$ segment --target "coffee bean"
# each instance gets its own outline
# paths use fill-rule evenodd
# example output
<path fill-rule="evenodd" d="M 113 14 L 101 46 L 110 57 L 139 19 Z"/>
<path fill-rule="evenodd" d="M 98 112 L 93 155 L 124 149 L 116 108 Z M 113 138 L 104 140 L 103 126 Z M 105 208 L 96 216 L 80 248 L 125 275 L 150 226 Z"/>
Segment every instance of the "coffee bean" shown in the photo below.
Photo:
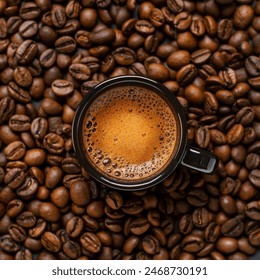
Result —
<path fill-rule="evenodd" d="M 33 62 L 32 61 L 36 55 L 38 48 L 37 49 L 37 44 L 32 40 L 25 40 L 17 49 L 15 55 L 15 56 L 17 60 L 20 64 L 27 64 L 31 62 Z"/>
<path fill-rule="evenodd" d="M 88 232 L 81 235 L 80 240 L 82 246 L 85 250 L 94 254 L 98 253 L 101 250 L 102 246 L 102 245 L 98 237 L 93 233 Z"/>
<path fill-rule="evenodd" d="M 60 212 L 58 208 L 53 204 L 49 202 L 42 202 L 40 205 L 39 212 L 40 216 L 45 220 L 49 222 L 57 222 L 60 218 Z"/>
<path fill-rule="evenodd" d="M 19 66 L 15 68 L 14 73 L 14 79 L 19 86 L 24 87 L 30 87 L 32 83 L 33 79 L 33 78 L 28 68 L 21 66 Z"/>
<path fill-rule="evenodd" d="M 49 251 L 55 253 L 59 252 L 61 248 L 61 244 L 59 239 L 58 238 L 54 233 L 47 231 L 41 236 L 41 242 L 44 248 Z"/>
<path fill-rule="evenodd" d="M 29 228 L 33 227 L 36 223 L 36 218 L 33 214 L 33 213 L 29 211 L 24 211 L 26 212 L 22 212 L 19 216 L 16 217 L 16 221 L 18 225 L 23 226 L 21 227 Z"/>
<path fill-rule="evenodd" d="M 240 236 L 243 232 L 244 230 L 244 226 L 242 217 L 238 216 L 236 217 L 231 219 L 225 222 L 221 227 L 221 231 L 224 236 L 232 237 L 236 237 Z"/>
<path fill-rule="evenodd" d="M 189 253 L 196 253 L 200 251 L 203 248 L 204 244 L 203 239 L 200 237 L 196 235 L 192 235 L 192 234 L 183 238 L 182 243 L 181 241 L 181 245 L 183 249 L 183 250 Z"/>
<path fill-rule="evenodd" d="M 252 184 L 257 187 L 259 187 L 260 185 L 260 171 L 259 169 L 255 169 L 251 171 L 249 175 L 249 179 Z"/>
<path fill-rule="evenodd" d="M 177 81 L 181 86 L 185 86 L 189 84 L 196 76 L 197 75 L 197 71 L 196 67 L 192 64 L 188 64 L 188 65 L 181 67 L 181 68 L 177 73 Z"/>
<path fill-rule="evenodd" d="M 15 224 L 11 224 L 9 227 L 9 233 L 12 239 L 16 242 L 22 242 L 26 239 L 26 235 L 27 235 L 25 230 L 24 228 L 20 226 Z"/>
<path fill-rule="evenodd" d="M 29 93 L 20 87 L 14 82 L 13 81 L 8 84 L 8 91 L 10 96 L 15 100 L 22 103 L 29 103 L 31 101 L 31 97 Z"/>

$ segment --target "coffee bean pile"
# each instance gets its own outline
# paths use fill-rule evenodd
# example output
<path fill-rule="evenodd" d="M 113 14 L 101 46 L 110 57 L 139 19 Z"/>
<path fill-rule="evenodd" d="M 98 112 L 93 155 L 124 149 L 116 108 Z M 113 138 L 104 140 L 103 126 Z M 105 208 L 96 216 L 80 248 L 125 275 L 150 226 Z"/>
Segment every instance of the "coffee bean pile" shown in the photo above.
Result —
<path fill-rule="evenodd" d="M 0 0 L 0 217 L 0 259 L 220 259 L 247 259 L 256 253 L 260 245 L 260 37 L 260 1 L 244 0 L 154 0 L 148 1 L 126 0 L 37 0 L 33 1 L 9 0 Z M 71 128 L 75 111 L 82 99 L 94 86 L 108 78 L 127 74 L 145 76 L 163 83 L 179 100 L 186 112 L 188 128 L 188 143 L 213 152 L 220 159 L 217 171 L 212 175 L 204 175 L 180 166 L 171 176 L 158 186 L 143 191 L 129 192 L 115 191 L 96 182 L 80 166 L 73 150 L 71 136 Z"/>

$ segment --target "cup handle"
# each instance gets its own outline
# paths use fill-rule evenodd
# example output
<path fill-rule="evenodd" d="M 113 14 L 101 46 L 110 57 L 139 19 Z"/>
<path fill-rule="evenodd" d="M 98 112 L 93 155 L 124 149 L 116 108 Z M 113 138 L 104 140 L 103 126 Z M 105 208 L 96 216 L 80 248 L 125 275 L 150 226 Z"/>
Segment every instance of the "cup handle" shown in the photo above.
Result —
<path fill-rule="evenodd" d="M 182 165 L 187 167 L 204 173 L 211 174 L 216 168 L 218 164 L 218 161 L 215 155 L 208 151 L 197 148 L 192 147 L 188 145 L 187 144 L 185 153 L 181 163 Z"/>

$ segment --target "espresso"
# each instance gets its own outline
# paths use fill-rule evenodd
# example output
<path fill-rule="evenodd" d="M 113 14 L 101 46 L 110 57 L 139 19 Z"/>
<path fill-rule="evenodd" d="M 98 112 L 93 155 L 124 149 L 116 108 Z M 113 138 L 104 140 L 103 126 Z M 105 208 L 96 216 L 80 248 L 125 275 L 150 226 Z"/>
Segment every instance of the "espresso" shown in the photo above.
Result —
<path fill-rule="evenodd" d="M 83 141 L 86 152 L 90 162 L 105 175 L 111 177 L 127 181 L 143 180 L 156 175 L 164 169 L 175 154 L 176 142 L 177 135 L 176 118 L 170 107 L 164 99 L 152 90 L 138 86 L 120 86 L 107 90 L 98 96 L 87 110 L 83 127 Z"/>

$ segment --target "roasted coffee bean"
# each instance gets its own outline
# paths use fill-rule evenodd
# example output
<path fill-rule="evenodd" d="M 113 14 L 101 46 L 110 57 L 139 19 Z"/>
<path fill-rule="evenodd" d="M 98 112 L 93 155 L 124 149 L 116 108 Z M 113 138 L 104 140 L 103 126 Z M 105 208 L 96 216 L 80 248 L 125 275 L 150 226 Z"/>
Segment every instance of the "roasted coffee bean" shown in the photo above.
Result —
<path fill-rule="evenodd" d="M 135 24 L 135 27 L 136 31 L 143 35 L 147 35 L 153 33 L 155 30 L 155 28 L 149 21 L 145 20 L 137 20 Z"/>
<path fill-rule="evenodd" d="M 23 142 L 19 141 L 17 141 L 10 143 L 5 149 L 5 155 L 8 160 L 18 160 L 22 158 L 25 154 L 26 150 L 26 148 Z"/>
<path fill-rule="evenodd" d="M 251 219 L 255 220 L 259 220 L 260 218 L 260 206 L 258 202 L 259 201 L 253 201 L 249 203 L 248 203 L 245 210 L 245 214 Z"/>
<path fill-rule="evenodd" d="M 39 59 L 40 65 L 44 67 L 49 68 L 53 66 L 57 59 L 57 54 L 55 50 L 51 49 L 46 49 L 41 55 Z"/>
<path fill-rule="evenodd" d="M 120 193 L 114 191 L 110 191 L 106 196 L 105 198 L 108 205 L 110 207 L 114 210 L 120 209 L 123 205 L 124 204 L 122 196 L 121 197 Z"/>
<path fill-rule="evenodd" d="M 179 222 L 179 232 L 184 235 L 190 234 L 193 228 L 192 216 L 189 214 L 187 214 L 182 216 Z"/>
<path fill-rule="evenodd" d="M 195 141 L 197 145 L 201 148 L 207 148 L 208 144 L 209 146 L 210 138 L 210 132 L 208 128 L 203 127 L 199 127 L 196 131 L 195 136 Z"/>
<path fill-rule="evenodd" d="M 221 231 L 221 229 L 219 225 L 215 222 L 210 222 L 212 223 L 209 223 L 205 230 L 205 240 L 209 242 L 214 242 L 219 238 Z"/>
<path fill-rule="evenodd" d="M 10 96 L 15 100 L 22 103 L 29 103 L 31 101 L 31 97 L 29 93 L 25 90 L 20 87 L 14 82 L 13 81 L 8 84 L 8 91 Z"/>
<path fill-rule="evenodd" d="M 47 224 L 44 220 L 40 218 L 41 219 L 37 219 L 36 225 L 32 228 L 29 229 L 29 235 L 33 238 L 38 238 L 45 232 L 47 225 Z"/>
<path fill-rule="evenodd" d="M 76 41 L 70 36 L 63 36 L 61 37 L 55 41 L 55 46 L 58 51 L 58 52 L 68 54 L 68 53 L 72 53 L 75 50 L 76 46 Z"/>
<path fill-rule="evenodd" d="M 187 200 L 192 206 L 199 207 L 203 206 L 207 204 L 208 198 L 207 194 L 202 190 L 197 188 L 192 190 L 187 193 Z"/>
<path fill-rule="evenodd" d="M 69 67 L 69 71 L 72 77 L 78 80 L 83 81 L 88 80 L 90 76 L 91 72 L 87 65 L 86 65 L 82 63 L 76 63 L 74 64 L 73 64 Z"/>
<path fill-rule="evenodd" d="M 181 243 L 183 250 L 189 253 L 196 253 L 200 251 L 203 248 L 204 244 L 203 239 L 200 237 L 196 235 L 189 235 L 185 237 L 184 237 Z"/>
<path fill-rule="evenodd" d="M 130 230 L 133 234 L 138 235 L 140 235 L 144 233 L 149 229 L 150 225 L 147 220 L 148 219 L 142 218 L 138 218 L 134 220 L 130 223 Z"/>
<path fill-rule="evenodd" d="M 196 67 L 192 64 L 190 64 L 183 66 L 177 73 L 177 81 L 181 86 L 185 86 L 189 84 L 196 76 L 197 75 L 197 71 Z"/>
<path fill-rule="evenodd" d="M 153 254 L 158 254 L 160 249 L 159 241 L 153 236 L 151 235 L 147 235 L 143 238 L 142 242 L 142 246 L 144 251 L 148 254 L 155 255 Z"/>
<path fill-rule="evenodd" d="M 243 218 L 239 216 L 236 217 L 231 219 L 225 222 L 221 227 L 221 231 L 224 236 L 232 237 L 236 237 L 240 236 L 243 232 L 244 231 L 244 227 Z"/>
<path fill-rule="evenodd" d="M 65 242 L 62 247 L 62 248 L 64 252 L 69 258 L 73 259 L 77 259 L 81 254 L 81 250 L 80 246 L 77 242 L 73 241 L 70 240 L 70 241 Z"/>
<path fill-rule="evenodd" d="M 24 228 L 20 226 L 15 224 L 11 224 L 9 227 L 9 233 L 12 239 L 16 242 L 22 242 L 26 239 L 27 235 L 25 230 Z"/>
<path fill-rule="evenodd" d="M 83 220 L 79 217 L 73 217 L 73 218 L 69 220 L 66 226 L 66 231 L 70 237 L 75 237 L 79 236 L 82 230 L 83 230 L 84 224 Z"/>
<path fill-rule="evenodd" d="M 64 141 L 62 138 L 62 137 L 55 133 L 48 133 L 50 134 L 46 134 L 43 140 L 43 144 L 46 149 L 51 153 L 55 154 L 59 154 L 63 152 L 64 148 Z"/>
<path fill-rule="evenodd" d="M 54 93 L 58 96 L 59 96 L 63 97 L 69 95 L 73 92 L 74 88 L 74 87 L 73 83 L 65 80 L 55 80 L 52 84 L 52 89 Z"/>
<path fill-rule="evenodd" d="M 21 250 L 17 252 L 15 256 L 15 260 L 31 260 L 33 259 L 31 251 L 28 249 L 21 249 Z"/>
<path fill-rule="evenodd" d="M 95 254 L 101 251 L 102 245 L 98 237 L 93 233 L 88 232 L 81 235 L 80 240 L 80 242 L 84 250 L 86 250 L 88 252 Z"/>
<path fill-rule="evenodd" d="M 30 71 L 29 72 L 28 68 L 21 66 L 19 66 L 15 68 L 14 73 L 14 79 L 17 84 L 22 87 L 30 87 L 32 83 L 33 79 L 33 78 Z"/>
<path fill-rule="evenodd" d="M 32 212 L 26 211 L 20 214 L 20 215 L 16 217 L 16 221 L 18 225 L 23 226 L 21 227 L 29 228 L 33 227 L 36 223 L 36 218 L 33 214 Z"/>
<path fill-rule="evenodd" d="M 15 110 L 15 103 L 14 99 L 13 99 L 8 96 L 7 96 L 0 100 L 0 123 L 1 125 L 3 121 L 4 122 L 10 119 L 10 118 L 13 114 Z"/>
<path fill-rule="evenodd" d="M 12 189 L 16 189 L 20 187 L 23 183 L 26 177 L 26 174 L 22 169 L 18 168 L 13 168 L 9 170 L 8 170 L 6 174 L 5 173 L 4 181 L 6 185 Z"/>
<path fill-rule="evenodd" d="M 28 116 L 19 114 L 15 114 L 17 115 L 13 115 L 9 120 L 9 126 L 13 131 L 20 132 L 28 131 L 30 128 L 30 118 Z"/>
<path fill-rule="evenodd" d="M 60 210 L 53 204 L 49 202 L 42 202 L 40 205 L 39 211 L 39 215 L 45 220 L 49 222 L 57 222 L 60 218 Z"/>
<path fill-rule="evenodd" d="M 20 24 L 19 27 L 19 33 L 20 33 L 22 37 L 27 38 L 31 38 L 35 36 L 37 34 L 38 30 L 38 25 L 36 21 L 32 20 L 28 20 L 20 23 L 20 22 L 18 17 L 16 24 L 17 26 L 19 22 Z"/>
<path fill-rule="evenodd" d="M 209 213 L 207 209 L 202 207 L 203 208 L 198 208 L 193 212 L 192 217 L 192 221 L 194 226 L 198 228 L 205 228 L 208 224 L 210 220 Z"/>
<path fill-rule="evenodd" d="M 8 217 L 13 218 L 17 216 L 23 211 L 24 207 L 24 202 L 18 199 L 13 199 L 15 200 L 11 200 L 8 204 L 6 210 L 6 214 L 7 212 Z"/>
<path fill-rule="evenodd" d="M 43 247 L 47 250 L 51 252 L 56 253 L 60 251 L 61 247 L 61 243 L 57 236 L 54 233 L 47 231 L 41 236 L 41 242 Z"/>
<path fill-rule="evenodd" d="M 27 64 L 31 62 L 33 62 L 32 61 L 36 55 L 38 48 L 37 49 L 37 44 L 32 40 L 25 40 L 17 49 L 15 55 L 15 56 L 17 60 L 20 64 Z"/>
<path fill-rule="evenodd" d="M 255 169 L 251 171 L 249 175 L 249 179 L 252 184 L 257 187 L 260 187 L 260 169 Z"/>
<path fill-rule="evenodd" d="M 20 250 L 20 246 L 13 240 L 12 239 L 10 235 L 8 234 L 1 236 L 0 241 L 0 248 L 4 251 L 8 253 L 15 253 Z"/>

